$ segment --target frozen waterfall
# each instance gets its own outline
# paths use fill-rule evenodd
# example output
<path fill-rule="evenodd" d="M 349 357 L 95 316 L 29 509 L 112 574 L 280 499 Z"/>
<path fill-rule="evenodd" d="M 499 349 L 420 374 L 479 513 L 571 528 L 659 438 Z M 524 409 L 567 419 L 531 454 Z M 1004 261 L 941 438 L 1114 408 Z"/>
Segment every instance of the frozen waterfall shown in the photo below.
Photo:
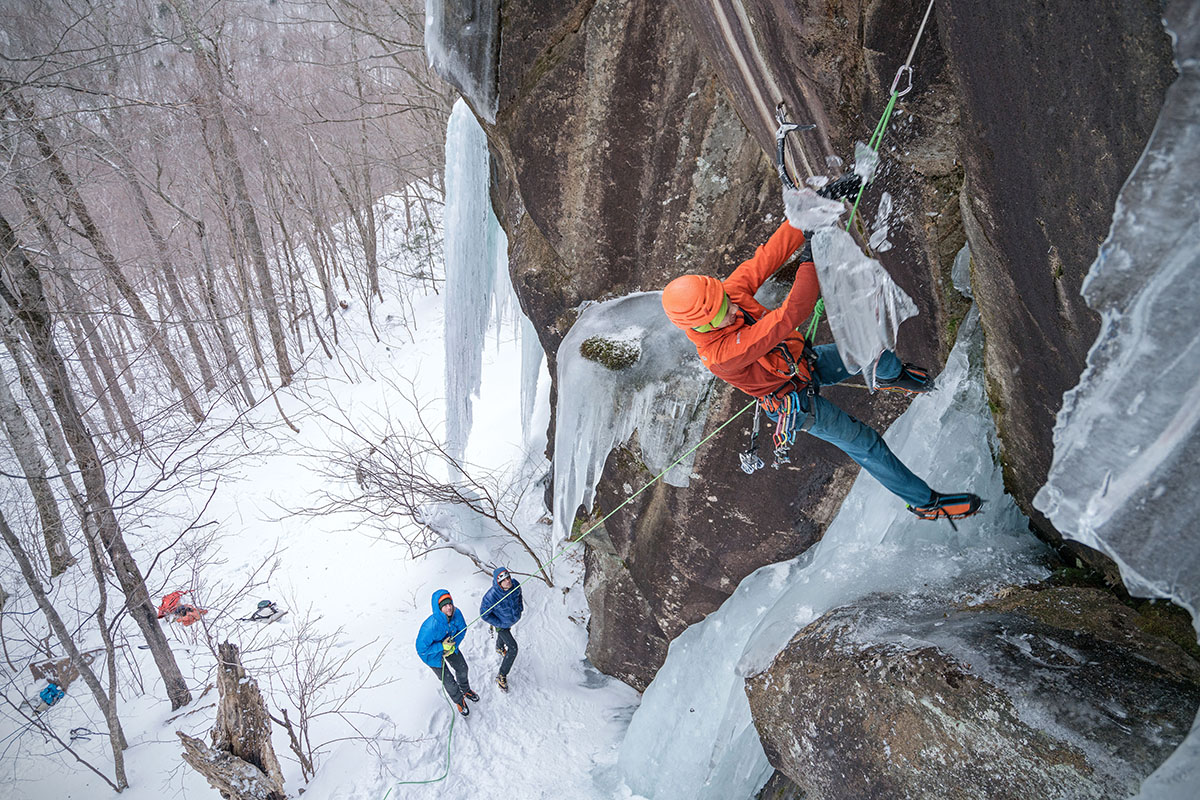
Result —
<path fill-rule="evenodd" d="M 1195 483 L 1200 470 L 1200 288 L 1196 278 L 1200 268 L 1200 108 L 1200 4 L 1176 3 L 1167 6 L 1167 27 L 1173 36 L 1179 77 L 1168 90 L 1155 130 L 1142 156 L 1119 195 L 1112 226 L 1081 290 L 1089 305 L 1101 313 L 1102 326 L 1078 386 L 1066 394 L 1054 433 L 1055 454 L 1049 477 L 1034 502 L 1063 534 L 1108 554 L 1119 566 L 1126 586 L 1137 595 L 1168 597 L 1191 611 L 1194 624 L 1200 595 L 1200 543 L 1194 533 L 1200 502 Z M 1193 797 L 1200 774 L 1200 727 L 1195 727 L 1183 744 L 1143 785 L 1142 798 Z"/>
<path fill-rule="evenodd" d="M 988 500 L 988 514 L 960 523 L 957 533 L 950 525 L 919 521 L 870 476 L 862 472 L 822 541 L 794 561 L 763 567 L 746 578 L 720 609 L 673 640 L 666 663 L 645 693 L 620 750 L 615 783 L 651 800 L 752 798 L 772 772 L 753 727 L 743 677 L 765 668 L 798 630 L 833 608 L 875 592 L 904 592 L 931 587 L 949 592 L 975 591 L 1041 579 L 1046 571 L 1037 561 L 1043 546 L 1028 534 L 1027 522 L 1004 492 L 1001 473 L 994 457 L 994 427 L 986 406 L 982 381 L 981 334 L 976 311 L 971 310 L 934 392 L 918 397 L 884 436 L 897 454 L 937 488 L 969 488 Z M 962 487 L 962 476 L 971 476 L 970 487 Z"/>
<path fill-rule="evenodd" d="M 491 207 L 489 195 L 489 157 L 485 135 L 467 105 L 460 99 L 454 106 L 447 128 L 444 219 L 446 288 L 445 309 L 445 377 L 447 445 L 450 453 L 460 460 L 464 455 L 472 424 L 472 403 L 480 391 L 482 354 L 489 328 L 495 326 L 497 333 L 518 318 L 522 321 L 507 334 L 522 337 L 521 398 L 522 422 L 526 436 L 534 404 L 542 352 L 532 325 L 521 315 L 508 271 L 507 239 Z"/>
<path fill-rule="evenodd" d="M 661 292 L 635 294 L 585 307 L 559 347 L 554 471 L 556 535 L 567 536 L 579 505 L 590 507 L 606 459 L 613 448 L 627 442 L 636 429 L 642 458 L 650 471 L 657 474 L 700 439 L 706 419 L 704 404 L 713 379 L 698 359 L 691 342 L 668 321 L 661 309 Z M 667 473 L 663 480 L 674 486 L 687 486 L 693 460 L 691 455 Z"/>

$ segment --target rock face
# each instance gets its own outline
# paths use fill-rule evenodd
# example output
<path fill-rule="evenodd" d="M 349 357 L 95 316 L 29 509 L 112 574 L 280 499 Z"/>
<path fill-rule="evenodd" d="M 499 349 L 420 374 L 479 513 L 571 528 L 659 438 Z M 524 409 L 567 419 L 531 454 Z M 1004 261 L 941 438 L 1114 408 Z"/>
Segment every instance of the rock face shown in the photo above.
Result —
<path fill-rule="evenodd" d="M 1075 386 L 1098 329 L 1098 319 L 1080 297 L 1081 284 L 1108 230 L 1116 197 L 1152 131 L 1167 88 L 1176 76 L 1158 5 L 1107 0 L 1090 5 L 1085 19 L 1068 3 L 1050 3 L 1014 14 L 1011 4 L 990 0 L 970 7 L 939 4 L 938 23 L 962 103 L 961 154 L 967 179 L 962 194 L 963 217 L 974 257 L 973 284 L 985 331 L 989 388 L 1003 445 L 1006 486 L 1043 532 L 1053 531 L 1048 521 L 1032 507 L 1032 497 L 1047 478 L 1052 452 L 1051 434 L 1063 392 Z"/>
<path fill-rule="evenodd" d="M 715 71 L 705 58 L 681 6 L 658 2 L 581 2 L 572 6 L 520 0 L 504 4 L 500 45 L 499 102 L 495 125 L 484 124 L 494 158 L 493 202 L 509 237 L 512 276 L 525 313 L 533 320 L 554 371 L 556 352 L 580 302 L 658 288 L 685 271 L 725 276 L 782 222 L 782 204 L 771 160 L 739 119 Z M 588 654 L 599 668 L 643 689 L 660 665 L 671 637 L 716 608 L 746 574 L 763 564 L 795 556 L 816 541 L 854 476 L 853 465 L 824 443 L 806 444 L 788 471 L 763 470 L 749 480 L 739 469 L 736 452 L 746 447 L 751 417 L 749 412 L 699 453 L 692 484 L 686 491 L 658 485 L 606 523 L 607 533 L 589 536 L 587 589 L 593 610 Z M 610 510 L 627 496 L 624 485 L 639 486 L 651 478 L 630 451 L 612 455 L 596 507 Z M 846 409 L 867 422 L 886 425 L 904 406 L 896 399 L 873 403 L 864 391 L 832 390 Z M 748 398 L 721 385 L 714 387 L 708 418 L 712 429 L 746 404 Z"/>
<path fill-rule="evenodd" d="M 495 122 L 484 125 L 494 159 L 493 203 L 509 237 L 513 282 L 554 368 L 556 349 L 582 301 L 659 288 L 684 271 L 726 276 L 780 221 L 779 191 L 770 158 L 773 106 L 783 99 L 795 121 L 814 121 L 819 129 L 798 137 L 797 169 L 831 176 L 881 115 L 895 71 L 907 55 L 927 4 L 918 0 L 579 0 L 573 3 L 514 0 L 501 4 Z M 1048 539 L 1056 532 L 1029 504 L 1050 464 L 1052 424 L 1064 390 L 1075 384 L 1097 324 L 1077 290 L 1107 228 L 1116 193 L 1146 141 L 1174 69 L 1156 3 L 1098 0 L 1082 15 L 1074 2 L 1055 0 L 1015 12 L 1011 4 L 988 0 L 982 4 L 937 4 L 916 55 L 912 92 L 902 99 L 885 140 L 881 168 L 861 207 L 868 234 L 877 229 L 885 191 L 896 205 L 887 222 L 891 249 L 875 253 L 921 310 L 900 332 L 902 357 L 934 367 L 944 359 L 966 302 L 950 288 L 951 261 L 967 237 L 974 255 L 973 284 L 987 334 L 989 390 L 1000 426 L 1008 488 Z M 674 635 L 715 608 L 751 569 L 798 554 L 818 539 L 857 470 L 839 451 L 806 439 L 790 470 L 743 476 L 735 461 L 749 430 L 749 413 L 706 445 L 696 461 L 696 478 L 686 491 L 657 486 L 611 519 L 589 544 L 587 588 L 593 611 L 589 654 L 598 667 L 641 688 L 651 679 Z M 632 453 L 614 453 L 599 491 L 598 509 L 610 509 L 649 478 Z M 886 426 L 902 408 L 901 401 L 832 388 L 827 396 L 870 425 Z M 717 386 L 707 413 L 711 429 L 746 404 L 742 394 Z"/>
<path fill-rule="evenodd" d="M 1127 798 L 1188 733 L 1200 694 L 1200 664 L 1175 644 L 1143 632 L 1147 620 L 1102 589 L 1064 588 L 1014 589 L 1003 598 L 967 607 L 948 607 L 932 597 L 869 598 L 859 605 L 832 611 L 797 634 L 766 671 L 749 679 L 746 686 L 754 718 L 771 764 L 804 789 L 806 798 Z"/>

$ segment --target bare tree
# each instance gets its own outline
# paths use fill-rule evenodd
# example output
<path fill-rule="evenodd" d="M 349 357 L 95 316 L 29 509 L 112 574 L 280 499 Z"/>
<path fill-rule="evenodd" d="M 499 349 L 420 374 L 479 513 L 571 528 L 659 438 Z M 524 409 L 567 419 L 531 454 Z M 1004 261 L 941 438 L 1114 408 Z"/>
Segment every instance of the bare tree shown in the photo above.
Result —
<path fill-rule="evenodd" d="M 44 131 L 36 125 L 32 107 L 20 99 L 13 86 L 2 95 L 7 106 L 22 123 L 34 140 L 54 179 L 61 189 L 73 214 L 79 223 L 107 276 L 131 310 L 144 335 L 164 365 L 169 379 L 179 393 L 185 407 L 196 421 L 203 419 L 200 408 L 177 360 L 171 351 L 163 333 L 151 319 L 141 299 L 122 271 L 107 238 L 94 220 L 88 207 Z"/>
<path fill-rule="evenodd" d="M 161 674 L 174 710 L 190 701 L 191 695 L 159 624 L 141 572 L 123 536 L 110 499 L 105 474 L 93 440 L 85 425 L 66 366 L 55 344 L 52 329 L 53 323 L 37 268 L 26 256 L 7 221 L 0 216 L 0 253 L 3 257 L 4 274 L 9 286 L 0 283 L 0 295 L 24 328 L 35 360 L 45 381 L 65 436 L 79 469 L 89 513 L 93 515 L 100 540 L 108 553 L 125 596 L 128 610 L 141 629 Z"/>
<path fill-rule="evenodd" d="M 291 382 L 293 374 L 265 246 L 239 154 L 227 117 L 223 98 L 225 82 L 217 54 L 203 37 L 193 15 L 189 0 L 169 0 L 181 22 L 204 90 L 199 105 L 205 125 L 209 127 L 216 140 L 216 154 L 227 185 L 232 193 L 232 203 L 240 229 L 248 248 L 259 290 L 259 300 L 263 303 L 276 358 L 280 380 L 284 386 Z"/>
<path fill-rule="evenodd" d="M 359 656 L 377 644 L 374 640 L 347 652 L 339 652 L 334 648 L 343 635 L 343 628 L 324 633 L 318 630 L 319 617 L 313 615 L 311 607 L 296 624 L 295 633 L 282 646 L 272 647 L 266 658 L 272 683 L 279 697 L 280 715 L 270 717 L 289 734 L 290 749 L 296 757 L 306 782 L 314 775 L 322 755 L 329 746 L 349 738 L 370 741 L 371 737 L 360 730 L 356 717 L 376 718 L 372 715 L 354 710 L 354 701 L 359 692 L 388 685 L 391 681 L 377 680 L 375 676 L 383 660 L 384 648 L 380 648 L 365 666 L 357 669 L 352 666 Z M 354 732 L 350 736 L 340 734 L 333 738 L 314 739 L 314 726 L 334 717 Z M 295 710 L 295 717 L 290 717 L 285 702 Z"/>
<path fill-rule="evenodd" d="M 74 643 L 71 633 L 48 598 L 21 543 L 8 525 L 2 513 L 0 513 L 0 535 L 15 559 L 30 591 L 75 668 L 79 671 L 106 719 L 113 756 L 117 792 L 128 786 L 124 768 L 123 753 L 127 745 L 115 705 L 115 698 L 106 693 L 101 683 Z"/>
<path fill-rule="evenodd" d="M 515 516 L 533 481 L 514 480 L 513 475 L 485 469 L 455 456 L 426 422 L 422 406 L 410 389 L 396 388 L 393 394 L 412 409 L 417 422 L 409 427 L 388 423 L 383 431 L 362 432 L 346 419 L 324 418 L 341 429 L 351 443 L 330 454 L 324 472 L 331 480 L 331 485 L 346 485 L 352 480 L 357 490 L 348 494 L 326 491 L 323 503 L 300 513 L 323 514 L 355 511 L 384 521 L 398 516 L 418 524 L 414 534 L 396 533 L 415 557 L 431 549 L 449 547 L 474 559 L 471 549 L 458 546 L 432 524 L 431 513 L 444 506 L 465 508 L 489 521 L 530 555 L 535 565 L 534 574 L 553 587 L 549 564 L 516 525 Z"/>
<path fill-rule="evenodd" d="M 68 545 L 57 500 L 47 476 L 46 466 L 33 432 L 10 390 L 7 381 L 0 375 L 0 419 L 34 501 L 41 523 L 43 537 L 50 565 L 50 577 L 57 577 L 75 562 Z"/>

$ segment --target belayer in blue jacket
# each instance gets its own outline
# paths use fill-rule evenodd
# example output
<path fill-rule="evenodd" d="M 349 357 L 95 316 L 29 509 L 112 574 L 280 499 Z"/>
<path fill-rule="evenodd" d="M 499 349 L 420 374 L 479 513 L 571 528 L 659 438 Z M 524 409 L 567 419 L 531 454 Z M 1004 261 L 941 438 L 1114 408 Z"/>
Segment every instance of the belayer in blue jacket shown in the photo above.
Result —
<path fill-rule="evenodd" d="M 506 567 L 498 567 L 493 573 L 493 586 L 484 594 L 480 611 L 482 619 L 494 627 L 497 635 L 496 650 L 503 658 L 497 678 L 497 683 L 503 691 L 508 691 L 507 677 L 518 652 L 518 645 L 510 630 L 521 617 L 523 610 L 523 601 L 520 583 L 514 580 Z"/>
<path fill-rule="evenodd" d="M 469 686 L 467 663 L 459 649 L 466 634 L 466 623 L 460 611 L 455 607 L 450 593 L 444 589 L 438 589 L 433 594 L 431 600 L 433 612 L 423 623 L 417 635 L 416 648 L 419 656 L 438 676 L 443 686 L 460 713 L 464 716 L 470 714 L 465 699 L 477 702 L 481 699 Z"/>

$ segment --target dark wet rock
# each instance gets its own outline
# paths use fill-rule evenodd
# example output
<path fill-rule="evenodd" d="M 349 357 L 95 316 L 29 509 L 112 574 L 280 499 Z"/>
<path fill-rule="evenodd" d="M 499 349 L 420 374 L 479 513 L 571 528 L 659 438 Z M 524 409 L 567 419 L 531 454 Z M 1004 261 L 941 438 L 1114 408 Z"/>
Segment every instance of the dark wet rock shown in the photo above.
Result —
<path fill-rule="evenodd" d="M 785 100 L 793 120 L 818 124 L 795 148 L 815 173 L 834 177 L 880 118 L 894 74 L 907 55 L 926 5 L 922 0 L 741 0 L 739 13 L 720 18 L 709 0 L 514 0 L 502 4 L 495 124 L 485 124 L 493 157 L 492 202 L 508 235 L 513 284 L 555 371 L 558 347 L 583 302 L 659 288 L 684 271 L 726 276 L 780 221 L 779 189 L 771 161 L 774 103 Z M 944 360 L 967 305 L 949 279 L 955 253 L 970 238 L 974 292 L 985 326 L 990 399 L 1000 427 L 1007 486 L 1043 536 L 1056 541 L 1057 533 L 1029 502 L 1047 474 L 1053 446 L 1050 434 L 1063 391 L 1074 385 L 1096 331 L 1096 319 L 1078 296 L 1079 285 L 1106 231 L 1117 191 L 1144 146 L 1174 70 L 1157 3 L 1098 0 L 1083 14 L 1068 0 L 1020 6 L 989 0 L 979 4 L 937 4 L 914 60 L 913 90 L 901 100 L 884 142 L 881 166 L 860 210 L 869 235 L 886 191 L 896 205 L 889 222 L 890 249 L 875 253 L 921 311 L 900 330 L 901 357 L 936 369 Z M 671 638 L 718 606 L 744 576 L 763 564 L 792 557 L 817 541 L 858 470 L 839 450 L 805 438 L 790 468 L 744 476 L 737 464 L 751 425 L 748 413 L 702 448 L 688 489 L 655 486 L 606 522 L 607 542 L 588 545 L 588 591 L 592 609 L 590 654 L 597 666 L 642 688 L 656 672 Z M 609 511 L 652 477 L 631 453 L 614 453 L 598 489 L 597 510 Z M 834 388 L 826 395 L 866 423 L 884 428 L 905 406 L 905 400 Z M 747 397 L 718 385 L 710 395 L 707 433 L 745 405 Z M 1072 545 L 1074 552 L 1116 581 L 1114 568 L 1099 554 Z M 739 61 L 727 46 L 749 30 L 755 55 Z"/>
<path fill-rule="evenodd" d="M 1109 228 L 1116 196 L 1141 153 L 1157 119 L 1165 91 L 1176 75 L 1159 5 L 1106 0 L 1090 4 L 1086 15 L 1068 1 L 1016 8 L 999 0 L 981 3 L 938 5 L 938 23 L 962 104 L 961 155 L 966 175 L 961 204 L 973 255 L 972 281 L 986 335 L 986 359 L 989 389 L 1003 447 L 1006 487 L 1043 533 L 1057 537 L 1048 521 L 1032 505 L 1032 497 L 1045 481 L 1053 453 L 1051 434 L 1063 392 L 1075 386 L 1099 327 L 1098 316 L 1084 304 L 1079 288 Z M 1100 558 L 1081 548 L 1083 558 L 1115 575 Z"/>
<path fill-rule="evenodd" d="M 669 2 L 582 2 L 571 5 L 521 0 L 503 4 L 497 123 L 485 126 L 493 156 L 492 202 L 509 237 L 511 274 L 524 311 L 533 321 L 554 373 L 558 348 L 582 302 L 659 288 L 686 271 L 726 276 L 782 222 L 781 191 L 770 159 L 739 119 L 718 76 L 702 52 L 681 7 Z M 853 480 L 854 466 L 832 446 L 806 441 L 788 470 L 762 470 L 750 479 L 739 470 L 737 454 L 749 440 L 750 413 L 706 444 L 696 460 L 695 475 L 688 489 L 657 485 L 606 522 L 609 543 L 588 541 L 588 589 L 592 609 L 589 655 L 598 668 L 643 688 L 658 670 L 671 638 L 718 607 L 743 577 L 762 564 L 793 557 L 815 542 Z M 631 449 L 609 457 L 596 508 L 610 511 L 650 478 Z M 858 389 L 832 389 L 829 396 L 869 424 L 885 425 L 905 407 L 898 397 L 877 401 Z M 706 435 L 749 401 L 743 394 L 718 385 L 711 394 Z"/>
<path fill-rule="evenodd" d="M 815 798 L 1116 798 L 1129 796 L 1187 734 L 1200 698 L 1200 664 L 1174 642 L 1145 633 L 1139 613 L 1103 590 L 1073 587 L 1010 589 L 1002 597 L 968 606 L 950 607 L 933 598 L 877 596 L 830 612 L 797 634 L 766 671 L 747 680 L 747 695 L 770 762 Z"/>

